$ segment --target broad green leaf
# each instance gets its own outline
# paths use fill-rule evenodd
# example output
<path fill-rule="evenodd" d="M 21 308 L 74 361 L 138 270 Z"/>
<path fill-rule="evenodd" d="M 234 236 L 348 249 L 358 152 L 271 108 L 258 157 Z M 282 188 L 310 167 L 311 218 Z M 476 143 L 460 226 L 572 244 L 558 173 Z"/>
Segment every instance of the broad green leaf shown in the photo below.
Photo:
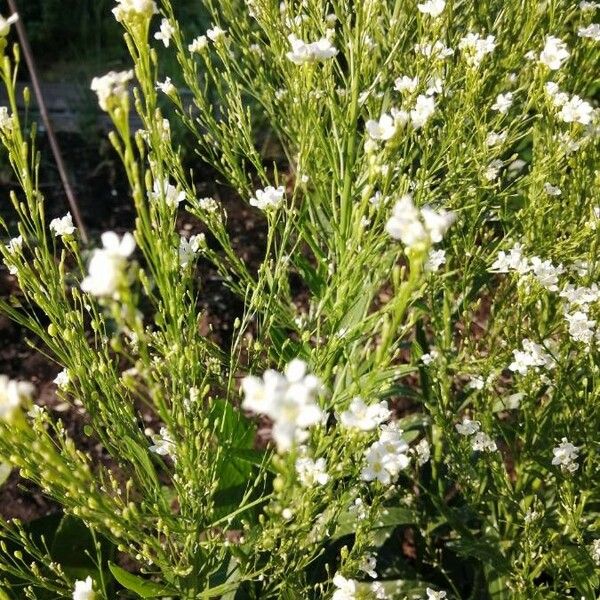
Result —
<path fill-rule="evenodd" d="M 168 586 L 143 579 L 126 571 L 113 563 L 109 563 L 109 568 L 116 581 L 126 589 L 135 593 L 142 598 L 160 598 L 166 595 L 177 594 L 177 592 L 168 588 Z"/>
<path fill-rule="evenodd" d="M 373 530 L 381 529 L 405 525 L 413 524 L 417 522 L 417 515 L 413 510 L 402 507 L 384 507 L 378 516 L 373 526 Z M 347 512 L 341 516 L 338 522 L 338 526 L 332 538 L 334 540 L 353 533 L 356 528 L 356 515 L 350 512 Z"/>
<path fill-rule="evenodd" d="M 568 568 L 579 593 L 587 599 L 595 599 L 595 593 L 594 589 L 598 587 L 599 583 L 598 573 L 594 564 L 586 549 L 574 546 L 570 546 L 565 549 L 565 557 Z"/>
<path fill-rule="evenodd" d="M 85 567 L 94 568 L 94 564 L 93 559 L 96 553 L 93 538 L 90 532 L 86 526 L 81 520 L 66 514 L 62 519 L 55 534 L 50 551 L 52 558 L 61 565 L 67 567 Z"/>

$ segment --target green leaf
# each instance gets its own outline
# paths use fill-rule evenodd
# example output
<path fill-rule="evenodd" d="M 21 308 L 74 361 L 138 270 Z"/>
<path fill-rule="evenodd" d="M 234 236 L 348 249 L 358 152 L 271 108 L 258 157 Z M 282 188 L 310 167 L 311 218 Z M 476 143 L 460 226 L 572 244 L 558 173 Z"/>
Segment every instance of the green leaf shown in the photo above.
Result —
<path fill-rule="evenodd" d="M 417 522 L 417 515 L 413 510 L 402 507 L 384 507 L 376 519 L 373 526 L 373 530 L 392 528 L 397 526 L 413 524 Z M 354 513 L 348 512 L 341 516 L 338 522 L 338 526 L 331 540 L 335 540 L 347 535 L 354 533 L 356 528 L 356 517 Z"/>
<path fill-rule="evenodd" d="M 598 587 L 599 583 L 599 578 L 594 563 L 586 550 L 582 548 L 574 546 L 570 546 L 565 549 L 565 558 L 568 568 L 578 592 L 587 598 L 591 599 L 595 598 L 595 593 L 594 589 Z"/>
<path fill-rule="evenodd" d="M 96 553 L 93 538 L 89 530 L 81 520 L 66 514 L 62 519 L 57 529 L 51 546 L 50 553 L 53 559 L 60 564 L 66 567 L 88 567 L 94 570 L 94 565 L 93 558 Z"/>
<path fill-rule="evenodd" d="M 274 473 L 275 471 L 271 464 L 270 457 L 271 459 L 270 453 L 265 451 L 245 448 L 229 448 L 229 455 L 243 462 L 246 462 L 257 467 L 262 467 Z"/>
<path fill-rule="evenodd" d="M 168 586 L 143 579 L 126 571 L 113 563 L 109 563 L 109 568 L 116 581 L 126 589 L 135 593 L 142 598 L 154 598 L 172 594 L 177 594 L 177 592 L 168 588 Z"/>

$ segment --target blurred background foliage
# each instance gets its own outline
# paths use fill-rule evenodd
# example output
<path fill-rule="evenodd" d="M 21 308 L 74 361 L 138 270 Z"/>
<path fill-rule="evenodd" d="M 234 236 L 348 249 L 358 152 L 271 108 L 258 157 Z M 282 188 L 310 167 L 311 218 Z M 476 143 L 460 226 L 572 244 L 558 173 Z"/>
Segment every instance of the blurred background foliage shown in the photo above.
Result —
<path fill-rule="evenodd" d="M 44 80 L 63 79 L 77 74 L 84 75 L 94 74 L 127 65 L 129 61 L 122 35 L 122 29 L 113 17 L 111 10 L 115 5 L 115 0 L 17 0 L 20 15 L 26 27 L 33 50 Z M 208 20 L 199 0 L 174 0 L 173 4 L 182 23 L 191 36 L 205 30 L 208 25 Z M 10 12 L 6 0 L 2 0 L 1 5 L 2 14 L 6 15 Z"/>

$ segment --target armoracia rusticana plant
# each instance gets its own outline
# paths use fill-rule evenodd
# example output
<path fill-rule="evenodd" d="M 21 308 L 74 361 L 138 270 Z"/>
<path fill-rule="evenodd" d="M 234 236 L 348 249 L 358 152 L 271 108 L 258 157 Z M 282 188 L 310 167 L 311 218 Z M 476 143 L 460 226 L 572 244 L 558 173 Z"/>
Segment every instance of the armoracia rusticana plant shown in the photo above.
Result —
<path fill-rule="evenodd" d="M 599 24 L 594 21 L 600 5 L 592 1 L 540 0 L 202 0 L 213 23 L 203 36 L 190 37 L 167 0 L 118 0 L 114 9 L 131 56 L 131 70 L 96 77 L 90 86 L 115 125 L 109 139 L 122 161 L 137 217 L 134 232 L 105 232 L 92 247 L 83 247 L 69 215 L 47 222 L 34 131 L 17 112 L 15 82 L 20 50 L 8 46 L 10 22 L 2 21 L 2 77 L 10 103 L 0 110 L 0 137 L 20 187 L 10 198 L 18 217 L 18 231 L 8 231 L 1 255 L 22 293 L 0 308 L 29 330 L 63 369 L 55 381 L 61 399 L 82 405 L 87 415 L 86 435 L 101 444 L 110 460 L 97 464 L 71 440 L 57 415 L 35 405 L 36 391 L 29 383 L 0 377 L 0 458 L 62 506 L 65 516 L 57 531 L 41 536 L 18 522 L 0 523 L 1 598 L 335 599 L 560 600 L 597 598 L 600 560 L 599 243 L 600 215 Z M 203 198 L 175 140 L 175 122 L 196 154 L 266 222 L 259 264 L 247 261 L 232 239 L 226 210 L 218 198 Z M 225 344 L 200 331 L 203 276 L 209 265 L 243 305 Z M 197 236 L 181 236 L 177 224 L 183 212 L 203 226 Z M 78 548 L 87 541 L 76 564 L 67 559 L 68 547 Z M 266 137 L 279 156 L 275 162 L 264 154 Z M 132 112 L 142 118 L 143 130 L 130 130 Z M 161 58 L 167 54 L 177 69 L 166 72 Z M 157 427 L 145 430 L 146 415 Z"/>

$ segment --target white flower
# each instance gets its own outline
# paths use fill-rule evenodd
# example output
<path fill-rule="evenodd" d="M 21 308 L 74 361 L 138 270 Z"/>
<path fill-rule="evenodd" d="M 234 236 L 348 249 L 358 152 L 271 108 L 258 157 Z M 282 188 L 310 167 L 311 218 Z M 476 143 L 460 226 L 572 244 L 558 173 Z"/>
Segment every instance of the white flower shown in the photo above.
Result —
<path fill-rule="evenodd" d="M 415 91 L 418 86 L 419 82 L 419 77 L 417 76 L 411 78 L 407 75 L 400 77 L 395 80 L 394 89 L 402 93 L 403 92 L 407 91 L 411 93 Z"/>
<path fill-rule="evenodd" d="M 525 375 L 531 367 L 537 370 L 541 367 L 548 369 L 554 368 L 555 362 L 551 355 L 542 346 L 526 338 L 522 342 L 522 346 L 523 350 L 513 350 L 514 361 L 509 366 L 509 370 Z"/>
<path fill-rule="evenodd" d="M 158 9 L 154 0 L 117 0 L 118 6 L 113 9 L 112 11 L 117 21 L 121 22 L 135 18 L 146 18 L 158 13 Z"/>
<path fill-rule="evenodd" d="M 251 206 L 253 206 L 263 211 L 278 208 L 282 203 L 286 189 L 282 185 L 276 188 L 272 186 L 269 186 L 263 190 L 257 190 L 255 193 L 255 197 L 251 198 L 249 202 Z"/>
<path fill-rule="evenodd" d="M 600 24 L 596 23 L 592 23 L 586 27 L 580 27 L 578 30 L 578 36 L 584 38 L 589 38 L 597 42 L 600 41 Z"/>
<path fill-rule="evenodd" d="M 593 559 L 596 564 L 596 565 L 600 566 L 600 537 L 599 539 L 594 539 L 591 545 L 590 550 Z"/>
<path fill-rule="evenodd" d="M 158 40 L 163 42 L 164 46 L 168 48 L 171 40 L 175 32 L 175 28 L 167 18 L 163 18 L 160 25 L 160 30 L 154 34 L 154 39 Z"/>
<path fill-rule="evenodd" d="M 70 212 L 68 212 L 65 216 L 61 218 L 56 218 L 51 221 L 49 225 L 50 230 L 54 233 L 55 236 L 63 236 L 72 235 L 75 230 Z"/>
<path fill-rule="evenodd" d="M 424 267 L 425 271 L 432 273 L 438 271 L 441 266 L 446 263 L 446 254 L 444 250 L 437 250 L 431 249 Z"/>
<path fill-rule="evenodd" d="M 573 473 L 579 468 L 577 461 L 579 453 L 579 448 L 568 442 L 567 438 L 563 437 L 561 441 L 562 443 L 553 449 L 554 456 L 552 460 L 552 465 L 560 466 L 562 470 Z"/>
<path fill-rule="evenodd" d="M 442 209 L 437 211 L 428 206 L 424 206 L 421 210 L 421 216 L 432 243 L 438 243 L 442 241 L 443 237 L 456 218 L 456 214 Z"/>
<path fill-rule="evenodd" d="M 207 37 L 204 35 L 200 35 L 193 40 L 192 43 L 188 45 L 189 52 L 194 53 L 200 53 L 207 47 L 208 43 Z"/>
<path fill-rule="evenodd" d="M 157 82 L 156 89 L 167 95 L 167 96 L 175 94 L 177 90 L 176 86 L 172 82 L 171 77 L 167 77 L 163 82 Z"/>
<path fill-rule="evenodd" d="M 332 45 L 331 41 L 327 38 L 323 38 L 319 40 L 310 44 L 312 56 L 313 56 L 314 60 L 321 61 L 329 59 L 334 57 L 338 54 L 338 50 Z"/>
<path fill-rule="evenodd" d="M 372 481 L 376 480 L 385 485 L 390 485 L 396 478 L 401 470 L 406 468 L 410 463 L 410 459 L 407 453 L 409 450 L 408 444 L 401 438 L 402 432 L 395 424 L 382 426 L 379 440 L 372 444 L 365 453 L 366 464 L 361 471 L 361 479 L 368 481 Z"/>
<path fill-rule="evenodd" d="M 548 182 L 545 182 L 543 188 L 544 186 L 544 190 L 548 195 L 553 196 L 559 196 L 563 193 L 559 187 L 555 186 Z"/>
<path fill-rule="evenodd" d="M 170 183 L 168 178 L 166 178 L 161 181 L 155 179 L 153 186 L 153 191 L 149 193 L 149 198 L 151 201 L 158 202 L 164 201 L 170 208 L 176 208 L 182 202 L 186 200 L 186 195 L 184 191 L 179 191 L 178 188 Z"/>
<path fill-rule="evenodd" d="M 69 373 L 67 369 L 64 369 L 58 373 L 52 382 L 57 385 L 57 387 L 63 390 L 66 389 L 70 381 Z"/>
<path fill-rule="evenodd" d="M 430 457 L 430 445 L 427 439 L 423 438 L 418 443 L 415 447 L 414 450 L 417 456 L 417 463 L 420 467 L 425 464 L 429 461 Z"/>
<path fill-rule="evenodd" d="M 471 439 L 472 447 L 474 451 L 489 452 L 493 452 L 497 450 L 496 443 L 491 439 L 489 435 L 480 431 L 475 433 Z"/>
<path fill-rule="evenodd" d="M 454 54 L 454 50 L 446 46 L 443 42 L 438 40 L 432 44 L 430 43 L 415 44 L 415 51 L 429 58 L 432 58 L 436 60 L 442 60 Z"/>
<path fill-rule="evenodd" d="M 315 461 L 310 458 L 300 456 L 295 463 L 295 467 L 300 483 L 305 487 L 313 487 L 316 485 L 324 485 L 328 482 L 330 477 L 326 469 L 326 460 L 323 458 L 319 458 Z"/>
<path fill-rule="evenodd" d="M 80 580 L 76 581 L 72 597 L 73 600 L 95 600 L 96 596 L 95 592 L 93 590 L 93 580 L 89 575 L 84 581 Z"/>
<path fill-rule="evenodd" d="M 447 592 L 443 591 L 435 591 L 427 586 L 426 590 L 427 596 L 427 600 L 442 600 L 446 598 L 447 594 Z"/>
<path fill-rule="evenodd" d="M 388 597 L 387 593 L 386 593 L 384 585 L 380 582 L 373 582 L 371 585 L 371 591 L 377 600 L 386 600 Z"/>
<path fill-rule="evenodd" d="M 563 290 L 559 294 L 560 297 L 566 298 L 569 303 L 579 306 L 584 307 L 592 303 L 597 302 L 600 298 L 600 289 L 596 283 L 595 283 L 588 287 L 576 287 L 568 283 Z M 587 268 L 582 275 L 585 276 L 587 273 Z"/>
<path fill-rule="evenodd" d="M 476 67 L 480 65 L 486 55 L 492 53 L 496 46 L 495 37 L 492 35 L 488 35 L 485 39 L 478 33 L 470 32 L 460 40 L 458 48 L 463 51 L 468 65 Z"/>
<path fill-rule="evenodd" d="M 562 265 L 554 266 L 552 262 L 549 260 L 542 261 L 539 257 L 532 257 L 530 261 L 530 268 L 535 278 L 541 285 L 550 291 L 558 291 L 558 276 L 564 273 L 564 267 Z"/>
<path fill-rule="evenodd" d="M 180 266 L 184 268 L 191 264 L 201 248 L 202 243 L 205 239 L 204 234 L 192 235 L 189 239 L 181 236 L 178 252 Z"/>
<path fill-rule="evenodd" d="M 32 384 L 28 382 L 22 382 L 9 379 L 6 375 L 0 375 L 0 420 L 7 421 L 11 421 L 13 417 L 17 412 L 22 404 L 31 401 L 34 392 L 34 388 Z"/>
<path fill-rule="evenodd" d="M 435 101 L 433 97 L 425 95 L 419 95 L 416 100 L 416 105 L 410 112 L 410 116 L 413 127 L 416 129 L 423 127 L 433 114 L 435 110 Z"/>
<path fill-rule="evenodd" d="M 207 30 L 206 34 L 209 39 L 215 43 L 217 43 L 222 40 L 226 37 L 226 31 L 218 26 L 214 26 L 214 27 Z"/>
<path fill-rule="evenodd" d="M 485 387 L 485 383 L 486 383 L 484 378 L 480 376 L 473 376 L 469 381 L 466 386 L 467 389 L 481 390 Z"/>
<path fill-rule="evenodd" d="M 10 254 L 15 255 L 21 252 L 23 246 L 23 242 L 24 242 L 23 238 L 20 234 L 18 237 L 12 238 L 6 246 L 7 250 Z"/>
<path fill-rule="evenodd" d="M 580 9 L 584 12 L 590 11 L 594 11 L 596 9 L 600 7 L 600 3 L 592 1 L 586 0 L 581 0 L 579 4 Z"/>
<path fill-rule="evenodd" d="M 390 485 L 392 482 L 392 477 L 393 465 L 392 458 L 382 445 L 375 443 L 369 448 L 365 454 L 367 465 L 361 470 L 361 478 L 366 481 L 378 481 L 385 485 Z M 392 467 L 388 469 L 388 463 Z"/>
<path fill-rule="evenodd" d="M 508 132 L 504 131 L 499 133 L 493 132 L 488 133 L 486 140 L 486 144 L 488 147 L 492 147 L 503 144 L 506 140 Z"/>
<path fill-rule="evenodd" d="M 490 269 L 492 271 L 502 273 L 506 273 L 510 271 L 516 271 L 520 274 L 523 274 L 529 271 L 529 266 L 528 259 L 522 255 L 522 244 L 517 243 L 510 249 L 508 255 L 505 251 L 500 251 L 496 260 L 492 265 Z"/>
<path fill-rule="evenodd" d="M 176 453 L 176 447 L 170 433 L 166 427 L 161 427 L 159 434 L 152 434 L 151 437 L 153 445 L 149 447 L 149 451 L 161 456 L 171 456 L 175 461 Z"/>
<path fill-rule="evenodd" d="M 382 401 L 376 404 L 367 405 L 361 397 L 355 397 L 351 402 L 348 409 L 340 414 L 340 421 L 343 426 L 349 428 L 354 428 L 363 431 L 370 431 L 375 429 L 376 427 L 390 418 L 391 412 L 386 401 Z"/>
<path fill-rule="evenodd" d="M 588 102 L 583 100 L 579 96 L 574 95 L 562 105 L 559 116 L 563 121 L 568 123 L 575 122 L 585 125 L 587 125 L 591 123 L 594 112 L 593 107 Z"/>
<path fill-rule="evenodd" d="M 434 76 L 429 79 L 427 83 L 428 87 L 425 93 L 426 96 L 432 96 L 437 94 L 441 94 L 443 92 L 443 88 L 444 80 L 440 77 Z"/>
<path fill-rule="evenodd" d="M 298 358 L 288 364 L 283 375 L 273 370 L 266 371 L 262 378 L 248 376 L 243 379 L 241 385 L 244 396 L 242 407 L 253 412 L 267 415 L 274 421 L 273 436 L 279 452 L 288 451 L 295 442 L 304 442 L 308 436 L 307 429 L 321 422 L 325 415 L 316 402 L 321 386 L 319 379 L 312 375 L 307 375 L 307 364 Z"/>
<path fill-rule="evenodd" d="M 569 99 L 569 95 L 565 92 L 561 92 L 559 86 L 555 82 L 549 81 L 544 86 L 545 93 L 546 93 L 552 102 L 555 107 L 559 107 L 564 105 Z"/>
<path fill-rule="evenodd" d="M 376 568 L 377 564 L 376 558 L 372 553 L 367 553 L 363 558 L 359 567 L 359 569 L 374 579 L 377 578 Z"/>
<path fill-rule="evenodd" d="M 358 585 L 356 581 L 351 579 L 347 579 L 337 572 L 333 578 L 333 583 L 336 588 L 332 596 L 332 600 L 355 600 L 358 589 Z"/>
<path fill-rule="evenodd" d="M 19 17 L 18 13 L 14 13 L 7 18 L 0 15 L 0 37 L 3 38 L 9 34 L 10 30 L 10 26 L 18 21 Z"/>
<path fill-rule="evenodd" d="M 328 38 L 322 38 L 316 42 L 308 43 L 303 41 L 293 34 L 287 36 L 291 46 L 291 51 L 286 54 L 287 58 L 294 63 L 299 65 L 311 62 L 322 61 L 330 59 L 334 57 L 338 54 L 338 50 L 334 47 Z"/>
<path fill-rule="evenodd" d="M 437 349 L 433 347 L 432 347 L 428 353 L 423 354 L 420 358 L 421 362 L 426 366 L 428 366 L 432 364 L 435 360 L 435 359 L 439 357 L 439 353 Z"/>
<path fill-rule="evenodd" d="M 445 7 L 445 0 L 428 0 L 425 2 L 417 5 L 418 10 L 423 14 L 427 14 L 433 17 L 439 16 L 443 11 Z"/>
<path fill-rule="evenodd" d="M 13 129 L 13 121 L 12 117 L 9 112 L 9 109 L 5 106 L 0 106 L 0 131 L 7 132 Z"/>
<path fill-rule="evenodd" d="M 201 209 L 211 213 L 218 211 L 219 205 L 217 201 L 210 197 L 206 197 L 198 200 L 198 205 Z"/>
<path fill-rule="evenodd" d="M 503 161 L 499 159 L 494 159 L 486 168 L 483 175 L 484 175 L 485 179 L 489 181 L 493 181 L 499 177 L 500 171 L 503 166 Z"/>
<path fill-rule="evenodd" d="M 391 217 L 386 224 L 386 230 L 391 237 L 401 240 L 407 248 L 421 248 L 431 243 L 436 243 L 440 241 L 447 230 L 455 219 L 455 214 L 442 210 L 437 212 L 426 206 L 420 211 L 414 206 L 411 195 L 405 194 L 394 206 Z"/>
<path fill-rule="evenodd" d="M 132 234 L 127 233 L 120 239 L 115 232 L 107 232 L 102 235 L 103 248 L 95 250 L 88 266 L 88 274 L 81 284 L 82 290 L 98 297 L 115 297 L 122 279 L 126 265 L 126 260 L 133 252 L 135 248 L 135 240 Z"/>
<path fill-rule="evenodd" d="M 558 70 L 561 66 L 568 58 L 570 55 L 566 43 L 559 39 L 553 36 L 548 36 L 546 39 L 544 48 L 540 54 L 539 60 L 551 70 Z"/>
<path fill-rule="evenodd" d="M 481 425 L 479 421 L 474 421 L 468 418 L 469 417 L 464 417 L 461 423 L 456 424 L 455 427 L 457 431 L 460 435 L 467 436 L 473 435 L 479 432 Z"/>
<path fill-rule="evenodd" d="M 514 100 L 512 92 L 508 92 L 504 94 L 499 94 L 496 98 L 495 103 L 491 106 L 492 110 L 498 111 L 502 114 L 506 114 L 512 105 Z"/>
<path fill-rule="evenodd" d="M 112 71 L 101 77 L 93 77 L 91 84 L 91 90 L 97 93 L 100 109 L 107 111 L 114 104 L 120 104 L 128 97 L 128 83 L 133 79 L 134 75 L 133 70 L 119 72 Z"/>
<path fill-rule="evenodd" d="M 596 321 L 588 319 L 588 315 L 582 311 L 577 311 L 572 314 L 565 314 L 565 318 L 569 325 L 569 333 L 573 340 L 585 343 L 586 344 L 590 344 L 593 338 Z"/>
<path fill-rule="evenodd" d="M 366 123 L 366 129 L 372 139 L 386 141 L 390 139 L 395 135 L 397 128 L 395 120 L 391 115 L 385 113 L 381 115 L 380 120 L 368 120 Z"/>

